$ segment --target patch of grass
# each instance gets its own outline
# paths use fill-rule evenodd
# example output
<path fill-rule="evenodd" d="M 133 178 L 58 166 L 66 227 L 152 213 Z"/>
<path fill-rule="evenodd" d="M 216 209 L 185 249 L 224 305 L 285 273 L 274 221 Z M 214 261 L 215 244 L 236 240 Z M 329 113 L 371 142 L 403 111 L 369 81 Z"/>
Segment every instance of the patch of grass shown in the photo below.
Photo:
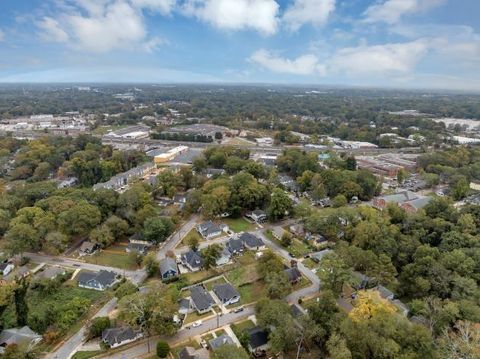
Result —
<path fill-rule="evenodd" d="M 224 274 L 227 279 L 233 286 L 237 287 L 245 284 L 254 282 L 260 278 L 257 272 L 255 263 L 249 265 L 239 266 L 228 272 Z"/>
<path fill-rule="evenodd" d="M 182 276 L 188 284 L 194 284 L 202 282 L 207 279 L 211 278 L 220 274 L 220 272 L 217 272 L 211 269 L 212 270 L 204 270 L 182 274 Z"/>
<path fill-rule="evenodd" d="M 318 268 L 319 266 L 319 264 L 315 262 L 315 261 L 310 258 L 308 258 L 304 260 L 303 259 L 302 264 L 305 266 L 310 269 Z"/>
<path fill-rule="evenodd" d="M 97 350 L 99 351 L 79 351 L 74 354 L 72 358 L 73 359 L 87 359 L 92 358 L 99 354 L 103 352 L 104 351 Z"/>
<path fill-rule="evenodd" d="M 106 266 L 110 266 L 128 270 L 133 270 L 137 269 L 137 265 L 133 257 L 128 253 L 115 250 L 115 252 L 107 250 L 99 252 L 91 256 L 84 256 L 85 262 Z"/>
<path fill-rule="evenodd" d="M 200 338 L 208 343 L 210 340 L 214 339 L 214 337 L 212 333 L 209 333 L 205 335 Z"/>
<path fill-rule="evenodd" d="M 215 335 L 218 337 L 224 335 L 222 334 L 226 334 L 226 332 L 222 329 L 220 330 L 215 331 Z"/>
<path fill-rule="evenodd" d="M 233 331 L 237 336 L 237 337 L 244 331 L 251 328 L 255 327 L 255 325 L 253 321 L 249 320 L 246 320 L 244 321 L 232 324 L 231 327 Z"/>
<path fill-rule="evenodd" d="M 199 243 L 205 241 L 203 237 L 201 236 L 195 228 L 193 228 L 182 240 L 180 244 L 180 246 L 188 246 L 191 238 L 195 238 L 197 239 Z"/>
<path fill-rule="evenodd" d="M 200 348 L 200 344 L 195 340 L 191 339 L 187 342 L 185 342 L 171 349 L 171 353 L 173 354 L 174 358 L 178 358 L 178 353 L 186 347 L 192 347 L 196 349 L 198 349 Z"/>
<path fill-rule="evenodd" d="M 215 285 L 221 284 L 225 284 L 226 282 L 224 278 L 222 277 L 219 278 L 211 281 L 204 283 L 204 285 L 207 290 L 207 291 L 211 291 Z"/>
<path fill-rule="evenodd" d="M 228 225 L 231 230 L 236 233 L 243 232 L 251 231 L 255 229 L 255 225 L 249 222 L 243 218 L 227 218 L 222 220 L 226 225 Z"/>
<path fill-rule="evenodd" d="M 234 305 L 231 306 L 233 307 L 253 303 L 257 301 L 265 296 L 265 283 L 261 280 L 252 283 L 246 284 L 239 287 L 237 289 L 240 295 L 240 301 Z"/>
<path fill-rule="evenodd" d="M 214 315 L 213 311 L 210 311 L 204 314 L 199 314 L 195 311 L 191 313 L 188 313 L 186 318 L 185 319 L 184 323 L 187 324 L 192 323 L 198 320 L 202 320 L 211 316 Z"/>

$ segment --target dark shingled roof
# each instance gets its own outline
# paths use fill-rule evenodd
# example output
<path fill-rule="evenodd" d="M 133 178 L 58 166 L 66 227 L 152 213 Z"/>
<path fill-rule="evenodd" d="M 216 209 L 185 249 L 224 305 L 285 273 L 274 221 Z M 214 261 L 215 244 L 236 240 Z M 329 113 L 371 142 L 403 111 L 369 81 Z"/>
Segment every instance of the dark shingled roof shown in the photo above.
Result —
<path fill-rule="evenodd" d="M 240 295 L 236 289 L 230 284 L 229 283 L 225 283 L 223 284 L 219 284 L 214 286 L 213 291 L 222 302 L 228 301 L 235 297 L 239 297 Z"/>
<path fill-rule="evenodd" d="M 268 332 L 260 327 L 258 326 L 248 330 L 250 347 L 254 350 L 267 344 L 268 342 Z"/>
<path fill-rule="evenodd" d="M 203 311 L 208 309 L 215 303 L 213 299 L 209 293 L 201 286 L 195 286 L 190 289 L 191 293 L 191 298 L 195 306 L 199 311 Z"/>
<path fill-rule="evenodd" d="M 254 235 L 250 233 L 245 232 L 240 235 L 240 239 L 246 246 L 251 247 L 260 247 L 264 245 L 263 241 L 261 239 Z"/>
<path fill-rule="evenodd" d="M 127 340 L 131 340 L 135 339 L 138 334 L 130 327 L 126 326 L 126 327 L 113 328 L 105 329 L 102 333 L 102 340 L 108 344 L 109 346 L 113 346 Z"/>

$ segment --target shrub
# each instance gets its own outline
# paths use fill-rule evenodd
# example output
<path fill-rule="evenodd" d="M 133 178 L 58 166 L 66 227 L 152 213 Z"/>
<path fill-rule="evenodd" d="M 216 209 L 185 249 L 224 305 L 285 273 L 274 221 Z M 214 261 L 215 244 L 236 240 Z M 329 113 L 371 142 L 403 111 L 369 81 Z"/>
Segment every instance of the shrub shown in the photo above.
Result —
<path fill-rule="evenodd" d="M 161 358 L 166 358 L 170 351 L 170 348 L 168 343 L 163 341 L 159 341 L 158 343 L 157 341 L 156 352 L 158 357 Z"/>

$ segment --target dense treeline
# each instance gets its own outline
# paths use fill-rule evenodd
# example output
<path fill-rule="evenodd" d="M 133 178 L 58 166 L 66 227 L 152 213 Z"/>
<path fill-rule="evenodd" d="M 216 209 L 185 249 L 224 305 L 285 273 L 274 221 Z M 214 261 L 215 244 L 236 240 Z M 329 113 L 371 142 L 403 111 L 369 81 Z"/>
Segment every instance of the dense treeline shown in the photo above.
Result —
<path fill-rule="evenodd" d="M 5 137 L 0 144 L 2 151 L 0 155 L 4 164 L 11 160 L 13 169 L 6 175 L 9 180 L 27 180 L 31 182 L 41 181 L 56 176 L 62 178 L 74 176 L 78 179 L 78 184 L 82 186 L 90 186 L 99 182 L 108 180 L 114 175 L 132 168 L 147 160 L 143 152 L 135 151 L 120 151 L 114 150 L 109 146 L 103 146 L 98 138 L 86 135 L 82 135 L 76 138 L 50 136 L 26 142 L 21 142 Z"/>

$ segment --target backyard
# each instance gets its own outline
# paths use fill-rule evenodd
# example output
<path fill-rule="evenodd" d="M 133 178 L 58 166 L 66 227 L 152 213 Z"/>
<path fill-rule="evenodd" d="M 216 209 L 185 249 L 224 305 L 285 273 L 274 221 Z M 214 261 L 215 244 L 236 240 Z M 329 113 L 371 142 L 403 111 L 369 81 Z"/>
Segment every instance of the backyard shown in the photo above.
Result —
<path fill-rule="evenodd" d="M 198 243 L 203 242 L 204 240 L 203 238 L 194 227 L 182 240 L 179 246 L 188 246 L 190 241 L 192 238 L 196 238 L 198 241 Z"/>

